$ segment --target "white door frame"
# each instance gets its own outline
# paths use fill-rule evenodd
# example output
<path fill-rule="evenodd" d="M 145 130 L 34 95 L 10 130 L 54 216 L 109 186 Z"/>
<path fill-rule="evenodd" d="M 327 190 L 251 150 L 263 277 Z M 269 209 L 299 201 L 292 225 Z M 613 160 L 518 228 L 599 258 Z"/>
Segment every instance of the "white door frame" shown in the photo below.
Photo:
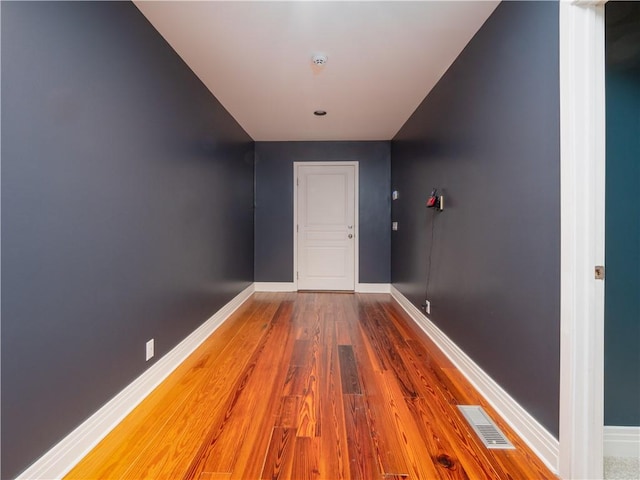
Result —
<path fill-rule="evenodd" d="M 293 178 L 293 223 L 292 227 L 293 235 L 293 276 L 294 290 L 298 290 L 298 280 L 297 276 L 298 268 L 298 249 L 297 245 L 298 241 L 297 223 L 298 219 L 298 175 L 300 166 L 354 166 L 354 234 L 355 238 L 354 251 L 354 291 L 358 291 L 359 279 L 359 161 L 315 161 L 313 162 L 293 162 L 294 173 Z"/>
<path fill-rule="evenodd" d="M 594 279 L 594 266 L 604 264 L 605 138 L 604 25 L 604 1 L 560 0 L 560 83 L 561 157 L 561 324 L 560 353 L 559 476 L 564 479 L 599 479 L 603 478 L 604 374 L 604 281 Z"/>

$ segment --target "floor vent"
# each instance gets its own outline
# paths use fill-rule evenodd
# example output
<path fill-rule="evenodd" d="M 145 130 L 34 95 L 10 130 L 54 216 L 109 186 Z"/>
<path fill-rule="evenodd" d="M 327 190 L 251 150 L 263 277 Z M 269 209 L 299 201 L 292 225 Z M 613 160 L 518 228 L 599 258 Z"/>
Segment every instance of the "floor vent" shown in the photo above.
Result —
<path fill-rule="evenodd" d="M 468 405 L 458 405 L 459 409 L 483 443 L 488 449 L 516 449 L 507 439 L 503 433 L 480 406 Z"/>

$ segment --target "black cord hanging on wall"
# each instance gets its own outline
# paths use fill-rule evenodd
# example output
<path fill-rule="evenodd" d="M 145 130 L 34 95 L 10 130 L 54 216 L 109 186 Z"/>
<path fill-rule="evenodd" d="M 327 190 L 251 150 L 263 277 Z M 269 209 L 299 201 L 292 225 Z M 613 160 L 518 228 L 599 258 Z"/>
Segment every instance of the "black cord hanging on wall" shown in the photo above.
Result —
<path fill-rule="evenodd" d="M 430 315 L 430 310 L 429 289 L 431 276 L 433 247 L 434 246 L 435 234 L 436 212 L 442 212 L 444 208 L 444 195 L 438 195 L 438 189 L 434 187 L 426 203 L 427 208 L 431 208 L 433 209 L 431 217 L 431 229 L 430 240 L 428 248 L 425 290 L 425 300 L 422 306 L 426 313 Z"/>
<path fill-rule="evenodd" d="M 431 276 L 432 262 L 433 247 L 435 238 L 435 225 L 436 211 L 434 210 L 431 215 L 430 236 L 430 240 L 429 242 L 426 269 L 425 296 L 425 302 L 422 307 L 430 314 L 429 289 Z"/>

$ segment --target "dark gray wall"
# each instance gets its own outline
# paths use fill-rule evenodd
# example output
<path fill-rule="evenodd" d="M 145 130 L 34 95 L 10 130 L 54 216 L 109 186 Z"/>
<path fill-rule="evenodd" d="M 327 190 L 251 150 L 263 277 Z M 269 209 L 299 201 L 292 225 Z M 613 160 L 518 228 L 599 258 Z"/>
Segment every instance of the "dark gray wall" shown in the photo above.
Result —
<path fill-rule="evenodd" d="M 145 341 L 155 337 L 157 360 L 253 280 L 253 142 L 130 2 L 2 2 L 2 478 L 14 477 L 150 366 L 144 361 Z"/>
<path fill-rule="evenodd" d="M 255 282 L 293 282 L 293 162 L 312 161 L 359 161 L 359 282 L 364 283 L 390 283 L 390 145 L 388 141 L 370 142 L 255 142 L 255 193 L 256 197 L 255 222 Z"/>
<path fill-rule="evenodd" d="M 632 2 L 607 2 L 606 7 L 606 156 L 606 222 L 605 341 L 605 425 L 640 426 L 640 320 L 640 198 L 637 194 L 640 190 L 640 45 L 636 37 L 640 31 L 640 4 Z"/>
<path fill-rule="evenodd" d="M 560 266 L 559 141 L 558 4 L 554 2 L 502 2 L 393 140 L 392 145 L 392 187 L 399 190 L 400 198 L 392 203 L 392 219 L 399 222 L 399 230 L 392 234 L 392 283 L 418 307 L 427 295 L 432 305 L 430 318 L 521 405 L 553 434 L 558 435 L 559 395 Z M 440 188 L 445 197 L 445 210 L 441 214 L 425 208 L 425 202 L 433 186 Z"/>

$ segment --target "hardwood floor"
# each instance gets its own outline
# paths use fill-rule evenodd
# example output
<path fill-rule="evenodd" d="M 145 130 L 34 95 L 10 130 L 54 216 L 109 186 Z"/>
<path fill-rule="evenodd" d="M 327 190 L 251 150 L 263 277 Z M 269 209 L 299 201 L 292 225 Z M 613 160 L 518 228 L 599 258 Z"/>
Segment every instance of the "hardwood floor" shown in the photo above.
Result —
<path fill-rule="evenodd" d="M 423 334 L 389 295 L 324 293 L 257 293 L 211 336 L 205 343 L 68 474 L 67 479 L 188 479 L 207 480 L 230 479 L 318 479 L 548 479 L 556 478 L 480 397 L 444 355 Z M 516 450 L 487 450 L 459 414 L 456 404 L 481 404 L 515 446 Z"/>

